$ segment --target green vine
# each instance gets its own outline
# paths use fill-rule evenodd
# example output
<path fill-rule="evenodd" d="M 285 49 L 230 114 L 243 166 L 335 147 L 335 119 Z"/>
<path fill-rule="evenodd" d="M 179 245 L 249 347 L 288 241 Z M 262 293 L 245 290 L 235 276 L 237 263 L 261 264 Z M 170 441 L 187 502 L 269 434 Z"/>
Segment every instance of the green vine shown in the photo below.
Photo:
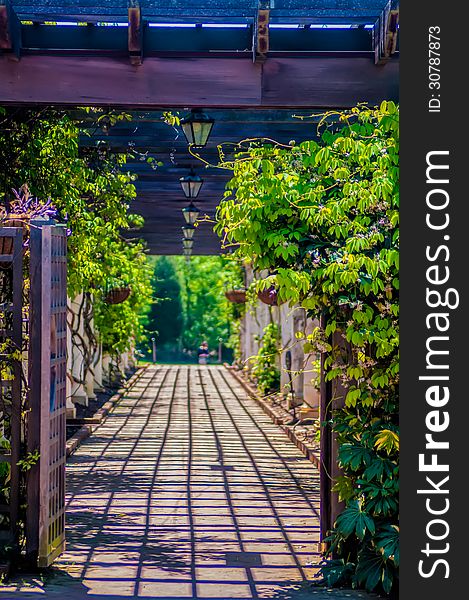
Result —
<path fill-rule="evenodd" d="M 383 102 L 379 108 L 360 106 L 348 111 L 323 115 L 316 135 L 309 141 L 287 146 L 252 141 L 240 147 L 234 162 L 220 165 L 232 169 L 233 175 L 219 209 L 216 229 L 226 246 L 238 245 L 235 256 L 251 262 L 256 271 L 269 271 L 269 284 L 277 289 L 280 300 L 305 307 L 310 318 L 327 317 L 326 329 L 305 340 L 305 353 L 314 350 L 328 353 L 323 378 L 345 388 L 344 406 L 334 411 L 332 417 L 339 447 L 338 461 L 343 475 L 334 482 L 335 489 L 347 506 L 337 520 L 329 539 L 334 560 L 324 565 L 323 574 L 329 584 L 351 583 L 371 590 L 380 589 L 387 593 L 395 589 L 399 564 L 398 541 L 398 409 L 399 355 L 398 349 L 399 279 L 399 195 L 398 188 L 399 112 L 394 102 Z"/>
<path fill-rule="evenodd" d="M 68 242 L 68 289 L 71 299 L 82 293 L 92 296 L 93 312 L 89 315 L 94 317 L 99 339 L 106 351 L 116 355 L 130 348 L 143 332 L 142 315 L 151 298 L 151 270 L 146 263 L 143 241 L 123 237 L 123 233 L 143 226 L 143 219 L 128 210 L 136 194 L 134 183 L 135 176 L 125 170 L 129 153 L 117 153 L 100 141 L 94 147 L 80 148 L 79 142 L 82 132 L 80 120 L 66 112 L 50 108 L 40 109 L 5 109 L 0 107 L 0 194 L 8 200 L 11 190 L 26 184 L 33 195 L 45 200 L 49 198 L 71 231 Z M 105 295 L 112 283 L 117 280 L 131 286 L 131 298 L 120 305 L 108 306 L 105 301 Z M 109 112 L 103 114 L 102 109 L 85 109 L 84 116 L 95 115 L 97 127 L 102 127 L 104 118 L 110 127 L 122 120 L 128 120 L 129 115 Z"/>

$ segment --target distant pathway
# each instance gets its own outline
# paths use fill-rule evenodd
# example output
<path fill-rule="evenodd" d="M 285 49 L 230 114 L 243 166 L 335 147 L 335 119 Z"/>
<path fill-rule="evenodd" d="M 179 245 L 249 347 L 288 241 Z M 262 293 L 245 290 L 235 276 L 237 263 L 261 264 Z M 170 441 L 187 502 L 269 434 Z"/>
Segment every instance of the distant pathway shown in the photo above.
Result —
<path fill-rule="evenodd" d="M 68 467 L 67 551 L 57 563 L 57 576 L 30 589 L 0 588 L 0 598 L 63 598 L 69 600 L 123 600 L 131 598 L 151 598 L 156 600 L 266 598 L 281 600 L 339 598 L 366 598 L 366 594 L 314 589 L 309 582 L 317 572 L 319 528 L 319 476 L 315 468 L 247 395 L 228 371 L 220 367 L 155 366 L 148 368 L 106 420 L 70 459 Z"/>

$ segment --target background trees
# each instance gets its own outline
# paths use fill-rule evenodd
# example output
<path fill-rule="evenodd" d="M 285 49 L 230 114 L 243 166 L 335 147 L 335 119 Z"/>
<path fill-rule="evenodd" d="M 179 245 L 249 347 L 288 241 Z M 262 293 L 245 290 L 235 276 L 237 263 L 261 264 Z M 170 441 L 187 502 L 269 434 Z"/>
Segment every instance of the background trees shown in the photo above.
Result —
<path fill-rule="evenodd" d="M 148 314 L 147 331 L 151 334 L 155 334 L 158 346 L 172 345 L 174 347 L 178 347 L 182 332 L 184 319 L 181 295 L 181 284 L 176 269 L 174 260 L 165 256 L 161 256 L 154 260 L 154 269 L 152 283 L 154 301 Z"/>
<path fill-rule="evenodd" d="M 232 355 L 230 340 L 234 324 L 231 318 L 232 305 L 224 297 L 227 259 L 219 256 L 193 256 L 188 263 L 182 256 L 162 257 L 150 257 L 150 263 L 154 265 L 154 274 L 152 283 L 154 300 L 149 313 L 146 328 L 148 338 L 155 334 L 158 350 L 158 360 L 195 360 L 197 348 L 203 340 L 207 340 L 210 350 L 215 352 L 214 361 L 218 358 L 218 348 L 221 337 L 224 348 L 224 359 L 230 359 Z M 149 355 L 148 342 L 142 349 L 144 354 Z"/>

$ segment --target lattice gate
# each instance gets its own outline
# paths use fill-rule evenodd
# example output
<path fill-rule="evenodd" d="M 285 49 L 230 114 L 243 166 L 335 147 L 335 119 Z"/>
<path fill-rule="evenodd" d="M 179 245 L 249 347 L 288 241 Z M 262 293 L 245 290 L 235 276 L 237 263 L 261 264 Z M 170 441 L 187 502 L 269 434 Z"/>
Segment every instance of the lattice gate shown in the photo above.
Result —
<path fill-rule="evenodd" d="M 66 228 L 43 221 L 34 221 L 30 223 L 29 241 L 30 253 L 25 253 L 22 227 L 0 228 L 0 478 L 3 483 L 0 487 L 0 542 L 3 552 L 17 554 L 21 548 L 21 530 L 24 534 L 26 555 L 29 561 L 40 566 L 48 566 L 65 548 L 66 380 L 67 326 L 66 315 L 67 305 L 66 282 L 67 271 L 66 244 Z"/>
<path fill-rule="evenodd" d="M 66 450 L 66 410 L 67 300 L 66 285 L 67 281 L 66 228 L 61 226 L 36 226 L 40 223 L 32 223 L 30 237 L 31 254 L 30 275 L 31 286 L 30 297 L 30 322 L 29 375 L 30 389 L 29 393 L 28 450 L 32 452 L 39 448 L 40 461 L 29 473 L 26 527 L 27 555 L 37 557 L 38 566 L 48 566 L 65 548 L 65 472 Z"/>

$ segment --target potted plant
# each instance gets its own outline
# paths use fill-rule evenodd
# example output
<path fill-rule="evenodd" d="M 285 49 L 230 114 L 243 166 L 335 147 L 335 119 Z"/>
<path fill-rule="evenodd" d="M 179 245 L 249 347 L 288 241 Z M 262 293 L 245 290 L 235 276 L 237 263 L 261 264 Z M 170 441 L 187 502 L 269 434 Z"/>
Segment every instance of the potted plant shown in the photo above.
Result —
<path fill-rule="evenodd" d="M 106 304 L 113 305 L 120 304 L 129 298 L 131 292 L 131 288 L 123 278 L 117 277 L 113 277 L 107 281 L 104 292 L 104 300 Z"/>
<path fill-rule="evenodd" d="M 271 306 L 279 306 L 285 302 L 279 300 L 277 289 L 273 286 L 269 286 L 271 287 L 258 291 L 257 294 L 258 298 L 264 303 Z"/>
<path fill-rule="evenodd" d="M 246 302 L 246 290 L 244 289 L 230 289 L 225 292 L 225 296 L 230 302 L 238 304 L 241 304 Z"/>
<path fill-rule="evenodd" d="M 131 293 L 131 289 L 127 286 L 128 287 L 118 287 L 111 289 L 106 293 L 105 298 L 105 303 L 112 305 L 119 304 L 127 300 Z"/>
<path fill-rule="evenodd" d="M 225 291 L 225 297 L 231 302 L 237 304 L 244 304 L 246 301 L 246 291 L 244 283 L 244 270 L 235 260 L 231 259 L 227 261 L 227 263 L 223 275 Z"/>

